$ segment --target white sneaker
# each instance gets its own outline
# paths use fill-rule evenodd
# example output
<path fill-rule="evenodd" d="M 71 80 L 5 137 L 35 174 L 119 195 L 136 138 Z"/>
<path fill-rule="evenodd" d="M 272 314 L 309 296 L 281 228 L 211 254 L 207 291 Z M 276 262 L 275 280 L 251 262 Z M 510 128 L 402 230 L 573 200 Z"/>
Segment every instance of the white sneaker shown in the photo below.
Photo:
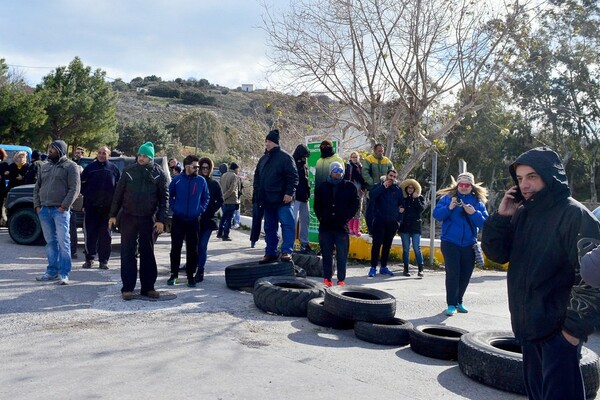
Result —
<path fill-rule="evenodd" d="M 240 227 L 240 225 L 239 224 L 235 224 L 233 227 L 233 229 L 239 229 Z"/>
<path fill-rule="evenodd" d="M 68 276 L 61 276 L 59 281 L 59 285 L 66 285 L 69 283 L 69 279 Z"/>

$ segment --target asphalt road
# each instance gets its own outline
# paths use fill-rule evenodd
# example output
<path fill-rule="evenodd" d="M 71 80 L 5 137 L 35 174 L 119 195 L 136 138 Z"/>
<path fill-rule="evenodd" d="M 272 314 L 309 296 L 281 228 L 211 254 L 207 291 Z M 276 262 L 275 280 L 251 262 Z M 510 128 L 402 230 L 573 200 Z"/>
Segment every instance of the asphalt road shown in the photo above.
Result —
<path fill-rule="evenodd" d="M 456 362 L 431 359 L 412 352 L 408 346 L 402 348 L 371 344 L 355 338 L 352 330 L 338 331 L 313 325 L 305 318 L 292 318 L 266 314 L 255 307 L 251 294 L 227 289 L 224 279 L 224 269 L 227 265 L 261 258 L 263 242 L 255 249 L 250 249 L 247 231 L 232 231 L 232 242 L 210 239 L 206 280 L 195 289 L 184 286 L 167 287 L 170 238 L 163 235 L 155 246 L 159 269 L 158 290 L 175 293 L 178 298 L 168 301 L 124 301 L 120 298 L 119 237 L 115 237 L 109 271 L 81 269 L 82 260 L 76 260 L 68 286 L 35 282 L 35 276 L 43 273 L 46 265 L 43 247 L 18 246 L 12 242 L 5 228 L 0 228 L 0 350 L 2 365 L 0 376 L 0 399 L 164 399 L 168 398 L 235 399 L 365 399 L 513 399 L 522 398 L 481 385 L 462 374 Z M 444 272 L 427 271 L 424 279 L 402 276 L 366 278 L 368 268 L 353 264 L 348 270 L 347 283 L 377 288 L 393 294 L 397 300 L 397 317 L 419 324 L 443 324 L 470 330 L 510 330 L 507 306 L 505 273 L 482 271 L 475 272 L 465 298 L 471 312 L 450 317 L 441 314 L 445 306 Z M 600 353 L 600 337 L 596 334 L 589 339 L 588 347 Z"/>

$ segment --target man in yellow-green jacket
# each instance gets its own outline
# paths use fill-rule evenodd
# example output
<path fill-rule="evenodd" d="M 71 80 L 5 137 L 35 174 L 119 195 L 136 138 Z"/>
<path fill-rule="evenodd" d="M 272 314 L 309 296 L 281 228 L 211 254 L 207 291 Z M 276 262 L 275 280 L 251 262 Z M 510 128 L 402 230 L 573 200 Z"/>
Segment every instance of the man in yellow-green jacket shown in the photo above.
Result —
<path fill-rule="evenodd" d="M 383 144 L 377 143 L 374 147 L 374 152 L 363 160 L 362 176 L 365 180 L 367 189 L 369 192 L 380 182 L 380 178 L 388 173 L 394 167 L 390 159 L 383 155 L 385 150 Z M 372 225 L 373 215 L 371 203 L 370 200 L 366 208 L 365 216 L 367 227 L 370 234 L 372 231 Z"/>

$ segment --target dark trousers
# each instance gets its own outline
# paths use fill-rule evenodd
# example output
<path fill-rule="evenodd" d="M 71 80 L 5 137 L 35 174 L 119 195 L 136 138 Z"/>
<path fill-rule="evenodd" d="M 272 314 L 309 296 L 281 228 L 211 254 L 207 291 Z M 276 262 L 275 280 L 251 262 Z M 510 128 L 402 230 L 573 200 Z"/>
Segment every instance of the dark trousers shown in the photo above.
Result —
<path fill-rule="evenodd" d="M 264 208 L 258 205 L 258 203 L 253 203 L 252 214 L 252 224 L 250 236 L 250 242 L 256 242 L 259 240 L 261 231 L 262 222 L 264 215 Z"/>
<path fill-rule="evenodd" d="M 181 251 L 184 239 L 186 243 L 186 274 L 188 279 L 193 279 L 197 267 L 198 259 L 198 236 L 199 222 L 197 218 L 189 221 L 173 215 L 171 230 L 171 243 L 170 262 L 171 274 L 177 277 L 181 259 Z"/>
<path fill-rule="evenodd" d="M 198 257 L 197 272 L 204 275 L 205 266 L 207 259 L 207 249 L 209 240 L 213 230 L 209 228 L 210 229 L 200 229 L 198 233 Z"/>
<path fill-rule="evenodd" d="M 386 267 L 388 262 L 392 241 L 398 229 L 398 223 L 394 220 L 386 220 L 378 218 L 374 218 L 371 234 L 373 239 L 371 254 L 371 267 L 377 267 L 379 260 L 380 250 L 381 252 L 381 268 Z"/>
<path fill-rule="evenodd" d="M 373 236 L 373 222 L 374 216 L 373 205 L 374 203 L 367 197 L 365 201 L 366 201 L 365 216 L 365 220 L 367 227 L 369 235 Z"/>
<path fill-rule="evenodd" d="M 349 237 L 348 233 L 339 231 L 325 231 L 323 232 L 319 232 L 319 243 L 322 255 L 323 271 L 323 277 L 330 280 L 332 279 L 333 267 L 333 254 L 335 248 L 337 265 L 337 275 L 338 281 L 344 281 L 346 277 L 346 269 L 349 247 Z"/>
<path fill-rule="evenodd" d="M 530 400 L 559 400 L 563 399 L 578 400 L 585 400 L 585 394 L 584 385 L 579 360 L 581 345 L 575 347 L 569 343 L 560 332 L 541 342 L 527 342 L 522 345 L 523 363 L 523 369 L 527 394 Z"/>
<path fill-rule="evenodd" d="M 77 221 L 76 223 L 77 218 L 73 215 L 73 211 L 71 214 L 72 218 L 70 218 L 69 232 L 70 234 L 70 242 L 71 246 L 70 247 L 71 255 L 73 255 L 77 254 L 77 247 L 78 243 L 77 232 Z M 108 226 L 108 221 L 107 224 Z"/>
<path fill-rule="evenodd" d="M 134 216 L 122 213 L 119 226 L 121 234 L 121 276 L 123 284 L 122 292 L 130 292 L 134 290 L 136 284 L 137 274 L 137 270 L 136 247 L 139 247 L 140 266 L 139 271 L 141 287 L 141 294 L 145 295 L 148 291 L 153 290 L 157 277 L 157 266 L 154 251 L 154 222 L 152 216 Z"/>
<path fill-rule="evenodd" d="M 223 237 L 229 237 L 231 226 L 232 219 L 235 212 L 235 210 L 239 207 L 235 204 L 223 204 L 222 209 L 223 214 L 220 222 L 219 229 L 219 233 L 221 233 Z"/>
<path fill-rule="evenodd" d="M 98 253 L 98 259 L 100 263 L 107 263 L 110 257 L 111 251 L 111 231 L 108 227 L 109 213 L 109 208 L 97 207 L 86 207 L 84 217 L 84 228 L 85 248 L 86 260 L 94 260 Z"/>
<path fill-rule="evenodd" d="M 471 245 L 462 247 L 447 241 L 441 241 L 441 249 L 444 259 L 446 274 L 445 280 L 447 305 L 457 305 L 463 303 L 463 297 L 468 285 L 474 269 L 475 258 L 473 249 Z"/>

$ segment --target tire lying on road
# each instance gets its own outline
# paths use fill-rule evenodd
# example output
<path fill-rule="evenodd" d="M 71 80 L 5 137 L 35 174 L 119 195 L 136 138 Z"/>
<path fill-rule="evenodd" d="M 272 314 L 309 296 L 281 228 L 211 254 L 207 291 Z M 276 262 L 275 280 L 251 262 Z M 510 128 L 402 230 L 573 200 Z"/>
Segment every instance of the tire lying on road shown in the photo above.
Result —
<path fill-rule="evenodd" d="M 372 343 L 393 346 L 404 346 L 409 344 L 410 340 L 410 332 L 413 328 L 413 324 L 411 322 L 398 318 L 394 318 L 384 323 L 374 323 L 362 321 L 357 321 L 354 326 L 354 332 L 356 337 L 360 339 Z"/>
<path fill-rule="evenodd" d="M 22 208 L 13 212 L 10 216 L 8 222 L 8 228 L 10 237 L 18 244 L 23 245 L 41 245 L 45 243 L 41 226 L 38 215 L 33 208 Z"/>
<path fill-rule="evenodd" d="M 511 331 L 479 331 L 466 334 L 461 337 L 458 347 L 458 363 L 461 370 L 464 374 L 481 383 L 504 391 L 526 395 L 522 368 L 523 362 L 521 348 Z M 594 398 L 600 386 L 600 361 L 597 354 L 583 346 L 580 364 L 584 382 L 586 398 Z"/>
<path fill-rule="evenodd" d="M 421 355 L 431 358 L 446 360 L 457 360 L 458 344 L 462 335 L 469 332 L 459 328 L 442 325 L 419 325 L 410 332 L 410 346 L 413 351 Z"/>
<path fill-rule="evenodd" d="M 270 276 L 295 276 L 294 264 L 290 262 L 277 262 L 266 264 L 258 264 L 257 260 L 252 262 L 247 262 L 231 265 L 225 268 L 225 279 L 227 287 L 233 289 L 252 288 L 257 280 L 260 278 Z"/>
<path fill-rule="evenodd" d="M 342 330 L 354 328 L 354 321 L 342 318 L 328 312 L 324 307 L 324 298 L 321 297 L 310 300 L 307 306 L 307 319 L 312 323 L 319 326 Z"/>
<path fill-rule="evenodd" d="M 325 292 L 324 305 L 327 311 L 339 317 L 356 321 L 379 322 L 385 322 L 389 321 L 394 317 L 396 310 L 396 299 L 389 293 L 376 289 L 350 285 L 327 288 Z"/>
<path fill-rule="evenodd" d="M 315 255 L 311 254 L 293 253 L 292 258 L 294 264 L 306 271 L 307 276 L 316 277 L 323 277 L 323 269 L 322 260 L 320 256 Z"/>
<path fill-rule="evenodd" d="M 253 296 L 255 305 L 260 309 L 264 311 L 286 316 L 307 316 L 307 304 L 313 299 L 323 296 L 323 289 L 321 285 L 311 280 L 305 278 L 276 276 L 271 276 L 258 279 L 254 286 Z"/>

